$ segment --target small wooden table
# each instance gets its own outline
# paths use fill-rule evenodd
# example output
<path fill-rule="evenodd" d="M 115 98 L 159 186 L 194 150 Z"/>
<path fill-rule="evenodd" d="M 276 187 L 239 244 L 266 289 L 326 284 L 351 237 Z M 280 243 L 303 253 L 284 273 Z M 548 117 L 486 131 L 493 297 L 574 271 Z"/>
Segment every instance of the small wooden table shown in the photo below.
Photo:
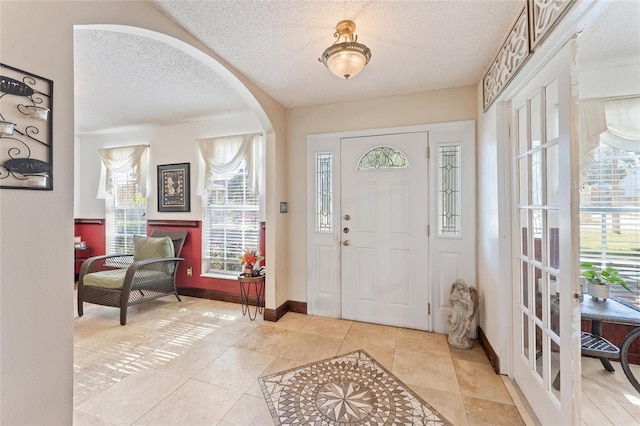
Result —
<path fill-rule="evenodd" d="M 255 320 L 257 313 L 263 314 L 265 278 L 264 276 L 250 277 L 245 276 L 245 274 L 239 274 L 238 280 L 240 285 L 242 310 L 243 316 L 248 314 L 251 321 Z M 249 298 L 251 291 L 252 284 L 253 284 L 256 300 L 255 308 L 252 316 L 249 305 Z"/>

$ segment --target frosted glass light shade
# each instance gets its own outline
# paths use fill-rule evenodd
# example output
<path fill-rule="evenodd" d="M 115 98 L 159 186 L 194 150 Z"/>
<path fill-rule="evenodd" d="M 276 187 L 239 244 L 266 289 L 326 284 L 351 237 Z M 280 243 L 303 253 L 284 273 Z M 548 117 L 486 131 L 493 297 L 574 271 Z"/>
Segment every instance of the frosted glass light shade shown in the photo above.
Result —
<path fill-rule="evenodd" d="M 362 71 L 366 63 L 366 59 L 364 55 L 359 52 L 347 51 L 342 51 L 344 52 L 336 53 L 327 60 L 327 66 L 332 73 L 339 77 L 347 79 L 356 75 Z"/>
<path fill-rule="evenodd" d="M 361 72 L 370 59 L 371 55 L 369 48 L 362 44 L 355 42 L 346 42 L 333 45 L 326 49 L 322 57 L 324 63 L 333 74 L 341 78 L 348 79 L 356 75 Z"/>

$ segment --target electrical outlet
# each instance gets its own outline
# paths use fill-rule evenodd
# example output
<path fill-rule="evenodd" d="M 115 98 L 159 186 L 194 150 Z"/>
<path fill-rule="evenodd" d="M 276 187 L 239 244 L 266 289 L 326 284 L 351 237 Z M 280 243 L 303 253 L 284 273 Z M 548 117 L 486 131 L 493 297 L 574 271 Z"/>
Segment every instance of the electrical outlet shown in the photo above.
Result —
<path fill-rule="evenodd" d="M 186 274 L 187 276 L 191 276 L 193 275 L 193 271 L 191 266 L 190 266 L 189 267 L 188 266 L 186 270 Z"/>

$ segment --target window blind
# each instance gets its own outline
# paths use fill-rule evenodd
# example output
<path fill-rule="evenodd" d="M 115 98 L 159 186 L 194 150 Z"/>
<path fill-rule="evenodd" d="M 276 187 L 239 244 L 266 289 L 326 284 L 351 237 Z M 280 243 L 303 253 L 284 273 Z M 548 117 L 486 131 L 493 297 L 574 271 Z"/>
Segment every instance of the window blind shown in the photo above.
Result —
<path fill-rule="evenodd" d="M 640 205 L 640 154 L 615 148 L 600 143 L 594 154 L 593 160 L 589 166 L 582 184 L 580 196 L 580 252 L 581 262 L 587 261 L 599 266 L 611 266 L 618 269 L 622 278 L 627 281 L 632 293 L 618 286 L 611 286 L 612 296 L 622 299 L 640 306 Z"/>
<path fill-rule="evenodd" d="M 235 172 L 224 175 L 214 175 L 210 186 L 203 197 L 203 210 L 204 216 L 202 257 L 203 261 L 203 272 L 208 273 L 219 273 L 235 275 L 241 272 L 241 265 L 239 260 L 244 250 L 251 249 L 259 250 L 259 196 L 253 193 L 249 184 L 245 161 L 241 165 Z"/>
<path fill-rule="evenodd" d="M 107 254 L 133 253 L 133 235 L 146 235 L 147 227 L 146 215 L 147 205 L 146 198 L 140 194 L 136 180 L 136 175 L 133 171 L 111 173 L 112 193 L 106 197 L 106 246 Z"/>

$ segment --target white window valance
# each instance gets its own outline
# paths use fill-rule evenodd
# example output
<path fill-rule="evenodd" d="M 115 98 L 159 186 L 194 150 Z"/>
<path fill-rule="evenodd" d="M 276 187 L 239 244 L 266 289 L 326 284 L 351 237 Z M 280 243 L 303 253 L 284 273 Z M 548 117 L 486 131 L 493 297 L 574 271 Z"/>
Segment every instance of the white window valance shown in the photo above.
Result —
<path fill-rule="evenodd" d="M 610 146 L 626 151 L 636 152 L 640 150 L 640 97 L 624 99 L 607 101 L 604 106 L 607 130 L 601 134 L 601 138 L 604 143 Z"/>
<path fill-rule="evenodd" d="M 584 177 L 584 173 L 593 159 L 594 152 L 601 142 L 611 147 L 631 152 L 640 152 L 640 123 L 638 119 L 640 115 L 640 97 L 605 100 L 592 100 L 580 102 L 580 123 L 581 128 L 580 135 L 580 162 L 581 178 Z"/>
<path fill-rule="evenodd" d="M 102 161 L 100 179 L 97 198 L 106 198 L 107 195 L 112 193 L 112 174 L 132 171 L 135 173 L 137 186 L 139 191 L 143 196 L 147 197 L 147 162 L 145 154 L 148 147 L 147 145 L 137 145 L 132 146 L 104 149 L 98 150 Z"/>
<path fill-rule="evenodd" d="M 247 169 L 247 178 L 249 186 L 255 194 L 259 194 L 259 183 L 261 162 L 260 153 L 260 133 L 200 139 L 197 140 L 201 156 L 204 162 L 204 175 L 201 181 L 203 190 L 209 190 L 213 185 L 213 180 L 216 175 L 226 175 L 233 174 L 240 166 L 244 159 Z"/>

